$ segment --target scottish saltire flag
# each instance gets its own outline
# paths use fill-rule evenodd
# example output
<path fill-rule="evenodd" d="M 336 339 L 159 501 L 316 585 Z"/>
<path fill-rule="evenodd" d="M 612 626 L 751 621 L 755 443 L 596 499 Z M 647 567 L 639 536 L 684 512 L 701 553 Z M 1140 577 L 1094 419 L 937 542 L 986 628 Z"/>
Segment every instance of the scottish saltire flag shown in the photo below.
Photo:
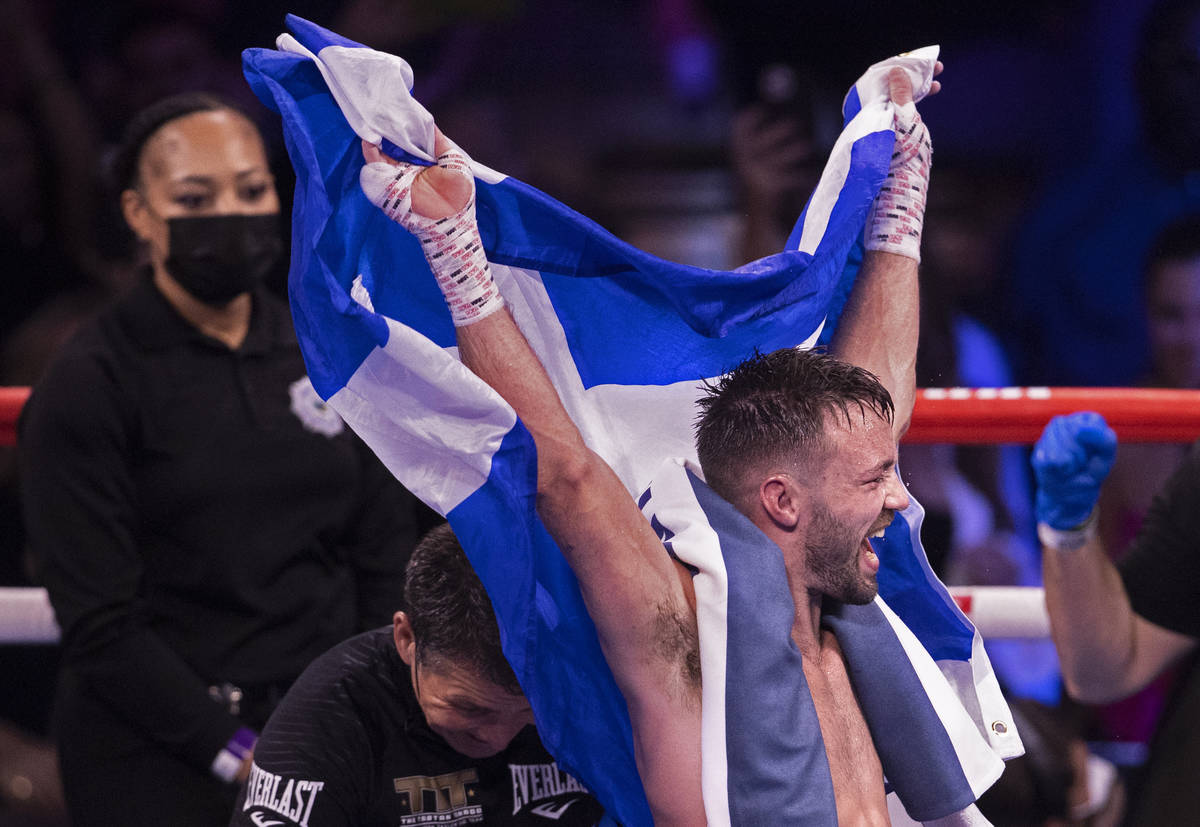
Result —
<path fill-rule="evenodd" d="M 690 462 L 666 459 L 638 503 L 670 552 L 694 572 L 702 679 L 702 783 L 709 824 L 838 824 L 832 781 L 817 717 L 798 651 L 791 639 L 796 609 L 779 549 L 746 517 L 708 488 Z M 882 540 L 871 540 L 891 577 L 880 577 L 880 595 L 868 606 L 826 604 L 821 624 L 835 632 L 891 791 L 909 817 L 918 821 L 965 825 L 981 818 L 973 803 L 1003 772 L 1003 759 L 1021 754 L 1021 743 L 976 634 L 951 634 L 960 625 L 954 605 L 916 551 L 923 508 L 913 499 L 908 509 L 898 514 Z M 912 629 L 886 601 L 893 594 L 918 624 Z M 910 567 L 891 565 L 900 556 Z M 936 646 L 939 628 L 948 635 Z"/>
<path fill-rule="evenodd" d="M 542 739 L 561 764 L 588 785 L 614 817 L 627 824 L 649 824 L 649 813 L 634 762 L 628 712 L 605 663 L 573 575 L 535 514 L 536 456 L 531 437 L 505 402 L 458 362 L 450 317 L 415 239 L 366 201 L 359 189 L 360 136 L 395 156 L 428 162 L 433 142 L 433 119 L 409 93 L 415 79 L 403 60 L 361 46 L 293 16 L 277 50 L 250 49 L 244 55 L 245 74 L 261 100 L 281 114 L 288 150 L 297 174 L 289 291 L 297 331 L 313 385 L 408 488 L 449 519 L 493 600 L 506 653 L 532 705 Z M 664 456 L 695 457 L 690 428 L 701 379 L 718 376 L 754 351 L 814 343 L 852 282 L 854 255 L 866 213 L 887 170 L 894 138 L 884 76 L 893 63 L 909 68 L 919 97 L 929 90 L 936 48 L 871 67 L 847 97 L 845 129 L 785 251 L 730 273 L 677 265 L 632 248 L 581 215 L 520 182 L 475 163 L 478 220 L 487 255 L 501 292 L 588 444 L 612 465 L 631 493 L 642 491 Z M 973 630 L 951 605 L 944 609 L 959 656 L 970 656 Z"/>

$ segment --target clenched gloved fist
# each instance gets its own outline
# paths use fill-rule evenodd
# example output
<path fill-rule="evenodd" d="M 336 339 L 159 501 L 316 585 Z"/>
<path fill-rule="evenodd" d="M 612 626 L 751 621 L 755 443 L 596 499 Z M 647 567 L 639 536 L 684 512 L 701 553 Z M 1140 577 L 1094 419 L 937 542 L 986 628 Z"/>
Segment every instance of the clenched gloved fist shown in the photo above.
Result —
<path fill-rule="evenodd" d="M 1048 423 L 1036 445 L 1031 459 L 1038 485 L 1035 507 L 1038 522 L 1060 532 L 1078 529 L 1086 523 L 1094 510 L 1102 484 L 1114 462 L 1118 438 L 1099 413 L 1081 412 L 1063 416 L 1056 416 Z"/>

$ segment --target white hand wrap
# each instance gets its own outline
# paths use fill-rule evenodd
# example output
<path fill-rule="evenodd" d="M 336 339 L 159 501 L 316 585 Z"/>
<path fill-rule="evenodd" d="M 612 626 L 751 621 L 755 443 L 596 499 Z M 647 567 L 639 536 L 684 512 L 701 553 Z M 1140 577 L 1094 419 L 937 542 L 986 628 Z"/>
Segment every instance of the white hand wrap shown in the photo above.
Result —
<path fill-rule="evenodd" d="M 932 148 L 929 132 L 912 102 L 897 108 L 894 121 L 895 145 L 888 174 L 868 216 L 864 239 L 866 249 L 890 252 L 920 261 L 920 245 L 932 157 Z"/>
<path fill-rule="evenodd" d="M 382 162 L 366 164 L 360 172 L 360 185 L 368 199 L 391 218 L 416 236 L 447 303 L 455 326 L 464 326 L 480 320 L 503 307 L 504 303 L 492 277 L 476 223 L 474 181 L 467 157 L 456 145 L 438 157 L 437 166 L 464 175 L 471 185 L 471 195 L 465 207 L 454 215 L 439 219 L 429 219 L 412 211 L 411 192 L 414 180 L 427 168 L 409 163 L 401 163 L 397 166 Z"/>

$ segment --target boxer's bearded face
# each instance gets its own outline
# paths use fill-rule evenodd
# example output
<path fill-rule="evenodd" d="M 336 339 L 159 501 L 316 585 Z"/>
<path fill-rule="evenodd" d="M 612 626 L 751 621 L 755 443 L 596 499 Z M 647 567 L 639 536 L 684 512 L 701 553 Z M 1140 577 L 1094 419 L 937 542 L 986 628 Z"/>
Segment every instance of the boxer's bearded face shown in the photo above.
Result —
<path fill-rule="evenodd" d="M 826 448 L 819 466 L 812 473 L 812 498 L 805 538 L 805 584 L 810 589 L 845 603 L 864 604 L 873 600 L 878 591 L 877 576 L 880 564 L 870 540 L 880 538 L 898 511 L 908 507 L 908 497 L 896 474 L 896 449 L 891 424 L 872 411 L 849 419 L 830 416 L 825 431 Z"/>
<path fill-rule="evenodd" d="M 806 546 L 808 557 L 809 587 L 847 604 L 866 604 L 873 600 L 878 590 L 877 578 L 878 562 L 869 542 L 870 537 L 881 536 L 884 529 L 892 522 L 895 512 L 889 509 L 881 510 L 868 528 L 839 519 L 830 509 L 823 508 L 814 513 Z"/>

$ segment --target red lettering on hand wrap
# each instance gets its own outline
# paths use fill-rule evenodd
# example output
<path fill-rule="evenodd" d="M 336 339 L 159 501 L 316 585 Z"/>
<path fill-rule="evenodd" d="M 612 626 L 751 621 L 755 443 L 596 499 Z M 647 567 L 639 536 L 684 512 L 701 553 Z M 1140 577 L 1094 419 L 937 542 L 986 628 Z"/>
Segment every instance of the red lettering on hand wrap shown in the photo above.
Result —
<path fill-rule="evenodd" d="M 867 249 L 890 252 L 920 260 L 919 251 L 932 157 L 932 148 L 928 130 L 913 106 L 898 107 L 894 117 L 895 145 L 888 174 L 870 211 L 864 241 Z"/>

